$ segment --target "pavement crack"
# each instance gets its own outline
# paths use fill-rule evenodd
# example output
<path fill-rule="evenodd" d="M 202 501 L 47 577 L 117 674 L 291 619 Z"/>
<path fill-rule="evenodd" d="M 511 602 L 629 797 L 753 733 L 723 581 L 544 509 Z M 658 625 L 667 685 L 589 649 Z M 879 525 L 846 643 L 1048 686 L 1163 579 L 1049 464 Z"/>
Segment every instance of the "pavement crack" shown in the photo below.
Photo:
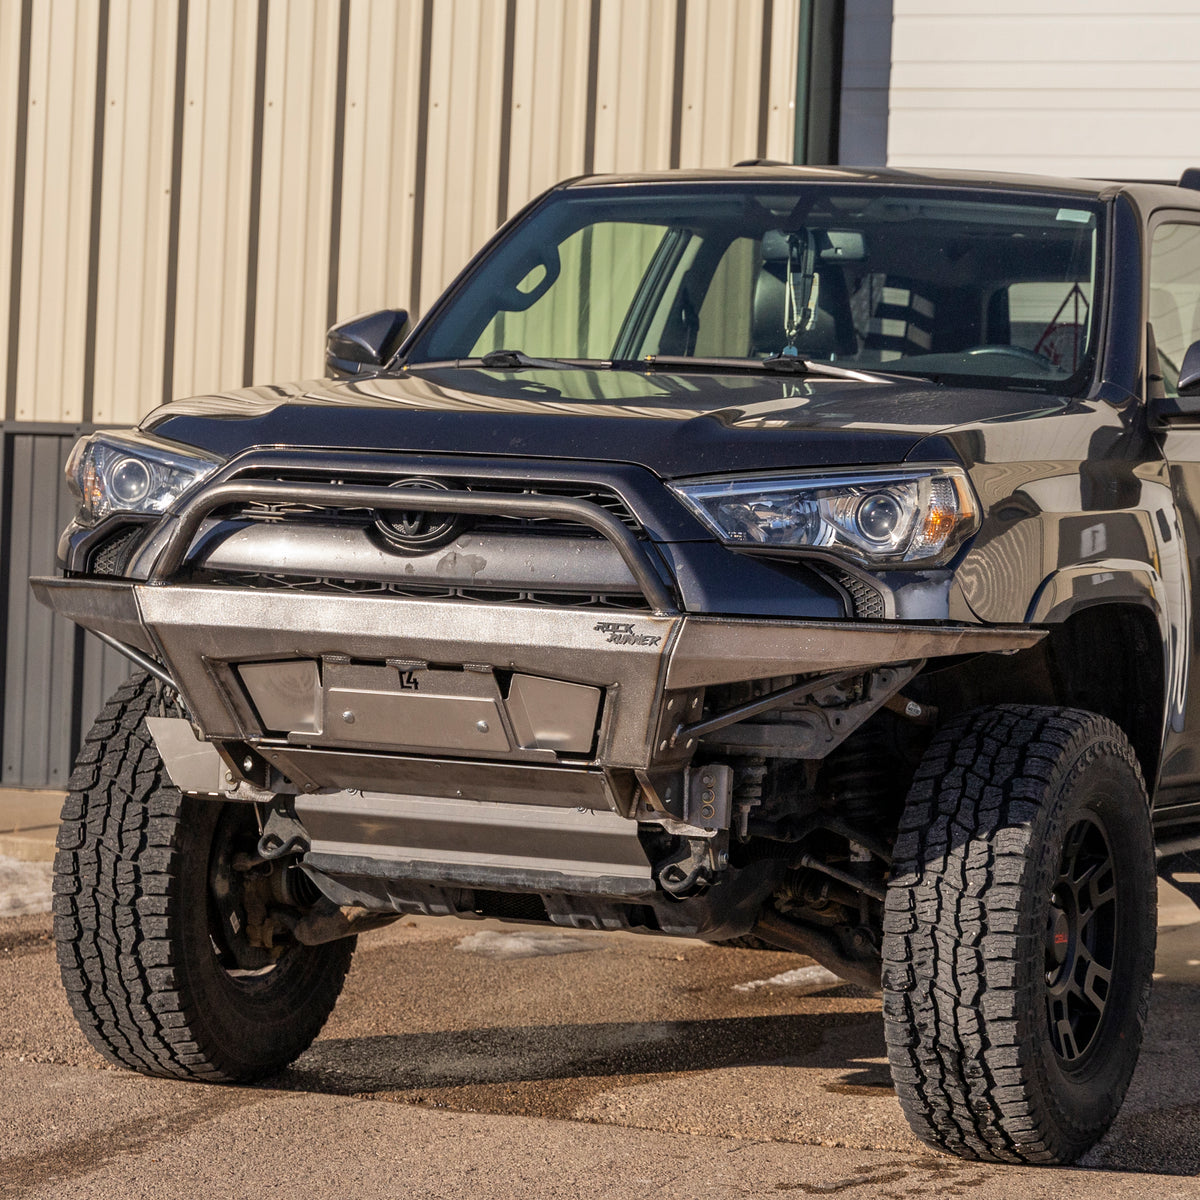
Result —
<path fill-rule="evenodd" d="M 874 1171 L 850 1177 L 827 1184 L 789 1183 L 776 1184 L 776 1191 L 800 1191 L 807 1195 L 833 1195 L 854 1187 L 867 1186 L 878 1186 L 901 1181 L 909 1176 L 910 1171 L 906 1169 Z"/>

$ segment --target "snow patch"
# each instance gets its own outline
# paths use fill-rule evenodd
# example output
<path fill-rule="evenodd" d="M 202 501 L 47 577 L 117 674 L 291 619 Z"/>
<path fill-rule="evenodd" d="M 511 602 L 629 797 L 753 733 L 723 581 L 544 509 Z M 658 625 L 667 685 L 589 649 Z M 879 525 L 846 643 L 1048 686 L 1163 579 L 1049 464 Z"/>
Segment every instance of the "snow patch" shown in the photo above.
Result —
<path fill-rule="evenodd" d="M 767 979 L 756 980 L 734 985 L 734 991 L 750 992 L 760 988 L 777 986 L 815 991 L 843 984 L 845 981 L 825 968 L 817 965 L 790 970 Z"/>
<path fill-rule="evenodd" d="M 599 944 L 597 939 L 580 937 L 553 931 L 529 931 L 517 933 L 503 933 L 492 931 L 483 931 L 463 937 L 454 949 L 488 958 L 507 959 L 554 955 L 595 950 Z"/>
<path fill-rule="evenodd" d="M 0 855 L 0 918 L 51 912 L 53 869 L 53 864 L 46 862 L 26 862 Z"/>

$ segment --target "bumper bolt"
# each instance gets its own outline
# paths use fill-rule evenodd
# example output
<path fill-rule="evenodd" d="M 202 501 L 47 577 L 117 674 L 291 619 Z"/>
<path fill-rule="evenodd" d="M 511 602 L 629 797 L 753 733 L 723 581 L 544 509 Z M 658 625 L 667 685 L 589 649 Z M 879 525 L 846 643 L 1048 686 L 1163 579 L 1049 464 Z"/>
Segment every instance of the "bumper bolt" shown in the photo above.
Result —
<path fill-rule="evenodd" d="M 476 729 L 481 733 L 485 734 L 489 732 L 489 726 L 487 721 L 481 720 L 476 723 Z"/>
<path fill-rule="evenodd" d="M 353 724 L 355 721 L 355 716 L 354 712 L 350 710 L 347 710 L 342 713 L 342 719 L 345 724 Z"/>

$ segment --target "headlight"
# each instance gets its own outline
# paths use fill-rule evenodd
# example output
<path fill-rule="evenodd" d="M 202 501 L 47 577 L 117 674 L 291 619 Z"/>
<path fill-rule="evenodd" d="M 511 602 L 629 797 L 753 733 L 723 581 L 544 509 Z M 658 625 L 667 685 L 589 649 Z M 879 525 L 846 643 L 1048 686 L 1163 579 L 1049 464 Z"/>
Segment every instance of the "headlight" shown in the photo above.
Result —
<path fill-rule="evenodd" d="M 778 550 L 821 550 L 872 567 L 927 566 L 948 562 L 962 542 L 979 528 L 978 507 L 963 471 L 953 467 L 916 467 L 896 470 L 776 477 L 742 475 L 698 480 L 671 486 L 691 510 L 723 541 L 731 545 Z"/>
<path fill-rule="evenodd" d="M 67 481 L 78 502 L 78 519 L 85 524 L 92 524 L 115 512 L 153 514 L 165 512 L 180 496 L 212 472 L 218 464 L 217 460 L 204 456 L 183 452 L 133 433 L 112 434 L 105 432 L 81 439 L 73 448 L 66 467 Z"/>

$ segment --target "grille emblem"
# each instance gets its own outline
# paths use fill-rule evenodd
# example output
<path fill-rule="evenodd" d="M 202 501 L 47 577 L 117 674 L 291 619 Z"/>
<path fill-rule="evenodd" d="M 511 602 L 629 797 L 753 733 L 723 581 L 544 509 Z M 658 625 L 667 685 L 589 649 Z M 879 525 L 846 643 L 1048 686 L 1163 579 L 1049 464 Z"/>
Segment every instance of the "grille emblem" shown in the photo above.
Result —
<path fill-rule="evenodd" d="M 418 509 L 399 509 L 377 510 L 375 520 L 376 527 L 390 544 L 401 551 L 415 554 L 427 552 L 449 544 L 468 527 L 469 519 L 460 514 L 441 513 Z M 447 484 L 435 479 L 419 477 L 402 480 L 392 484 L 392 488 L 429 491 L 450 490 Z"/>

